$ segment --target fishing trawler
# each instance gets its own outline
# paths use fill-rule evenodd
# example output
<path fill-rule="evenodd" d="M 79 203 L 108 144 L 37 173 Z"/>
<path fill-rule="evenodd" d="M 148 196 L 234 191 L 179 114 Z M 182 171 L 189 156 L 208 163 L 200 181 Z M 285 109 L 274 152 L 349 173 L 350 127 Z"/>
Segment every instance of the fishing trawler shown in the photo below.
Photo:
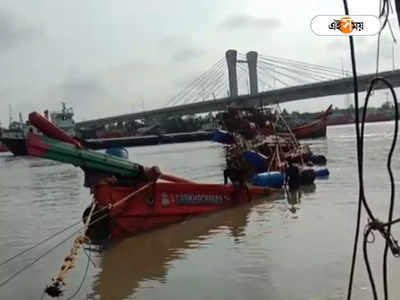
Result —
<path fill-rule="evenodd" d="M 73 118 L 74 115 L 72 107 L 67 107 L 65 102 L 62 102 L 62 107 L 61 111 L 56 111 L 51 113 L 50 116 L 51 122 L 57 126 L 59 128 L 66 132 L 69 136 L 74 137 L 76 136 L 75 123 L 74 119 Z"/>
<path fill-rule="evenodd" d="M 25 142 L 25 137 L 30 127 L 24 122 L 22 118 L 22 114 L 20 112 L 19 117 L 19 121 L 14 121 L 10 122 L 8 129 L 3 130 L 0 138 L 0 142 L 11 152 L 16 156 L 27 155 L 27 152 Z"/>
<path fill-rule="evenodd" d="M 31 125 L 29 121 L 24 122 L 23 118 L 21 113 L 19 113 L 19 121 L 11 121 L 8 129 L 3 130 L 2 134 L 0 138 L 0 143 L 4 144 L 6 148 L 16 156 L 20 156 L 27 155 L 26 140 L 28 133 L 39 133 L 35 127 Z M 63 101 L 61 111 L 51 112 L 50 117 L 52 122 L 61 128 L 71 136 L 75 136 L 75 123 L 73 119 L 73 112 L 72 108 L 67 108 L 65 103 Z M 49 118 L 49 114 L 47 110 L 43 113 L 48 120 Z"/>
<path fill-rule="evenodd" d="M 3 152 L 8 152 L 8 150 L 6 146 L 0 142 L 0 153 Z M 2 136 L 3 132 L 4 129 L 1 127 L 1 122 L 0 125 L 0 137 Z"/>
<path fill-rule="evenodd" d="M 269 110 L 250 108 L 242 109 L 230 108 L 220 116 L 220 126 L 227 131 L 216 130 L 214 137 L 215 141 L 225 144 L 225 153 L 227 170 L 233 170 L 234 177 L 240 177 L 245 181 L 258 185 L 278 188 L 283 186 L 285 179 L 285 172 L 292 162 L 296 164 L 300 175 L 299 184 L 312 184 L 314 180 L 317 176 L 327 176 L 329 173 L 327 169 L 315 169 L 310 167 L 314 165 L 322 165 L 326 163 L 326 158 L 321 155 L 314 155 L 308 144 L 300 144 L 287 122 L 280 113 L 273 113 Z M 279 125 L 284 124 L 284 130 Z"/>

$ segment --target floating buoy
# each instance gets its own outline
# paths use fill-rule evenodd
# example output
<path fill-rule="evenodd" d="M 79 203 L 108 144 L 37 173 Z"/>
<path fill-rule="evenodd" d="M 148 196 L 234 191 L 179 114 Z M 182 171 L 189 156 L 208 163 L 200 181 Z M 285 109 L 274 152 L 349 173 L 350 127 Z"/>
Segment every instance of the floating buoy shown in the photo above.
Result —
<path fill-rule="evenodd" d="M 252 166 L 255 170 L 255 171 L 259 173 L 264 172 L 267 170 L 268 162 L 268 157 L 267 157 L 264 155 L 255 151 L 247 151 L 243 153 L 244 157 Z"/>
<path fill-rule="evenodd" d="M 221 129 L 216 129 L 214 132 L 213 137 L 213 141 L 218 142 L 224 144 L 231 144 L 235 141 L 234 140 L 233 136 L 226 131 L 220 130 Z"/>
<path fill-rule="evenodd" d="M 313 183 L 316 177 L 313 169 L 307 169 L 309 168 L 300 170 L 300 184 L 303 185 L 308 185 Z"/>
<path fill-rule="evenodd" d="M 114 148 L 109 148 L 106 150 L 106 154 L 119 157 L 125 159 L 129 159 L 129 154 L 126 148 L 122 147 L 112 147 Z"/>
<path fill-rule="evenodd" d="M 326 165 L 327 161 L 326 157 L 323 155 L 312 155 L 309 160 L 314 164 L 317 165 Z"/>
<path fill-rule="evenodd" d="M 330 175 L 328 174 L 330 174 L 328 169 L 326 168 L 317 168 L 319 169 L 314 169 L 314 171 L 315 177 L 319 178 L 322 177 L 326 177 Z"/>
<path fill-rule="evenodd" d="M 263 172 L 265 173 L 260 173 L 254 176 L 251 181 L 253 185 L 265 187 L 280 188 L 283 186 L 284 180 L 284 176 L 279 172 Z"/>

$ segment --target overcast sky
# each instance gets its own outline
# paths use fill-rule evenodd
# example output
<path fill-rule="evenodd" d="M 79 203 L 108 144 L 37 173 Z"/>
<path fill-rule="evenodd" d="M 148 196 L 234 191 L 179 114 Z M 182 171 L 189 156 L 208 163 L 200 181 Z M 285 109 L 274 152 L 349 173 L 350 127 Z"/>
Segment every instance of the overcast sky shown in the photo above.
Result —
<path fill-rule="evenodd" d="M 317 37 L 310 31 L 310 21 L 317 14 L 343 14 L 342 0 L 275 1 L 211 0 L 194 1 L 186 0 L 152 0 L 141 1 L 127 0 L 73 0 L 65 1 L 43 0 L 0 0 L 0 120 L 4 126 L 8 125 L 8 108 L 11 103 L 15 119 L 19 111 L 26 117 L 32 110 L 59 109 L 61 101 L 65 101 L 74 108 L 76 121 L 142 110 L 143 103 L 146 109 L 162 107 L 166 101 L 222 57 L 227 49 L 236 49 L 242 53 L 253 50 L 265 55 L 271 55 L 339 68 L 343 58 L 345 67 L 349 68 L 348 40 L 342 37 Z M 376 37 L 357 37 L 356 44 L 359 71 L 366 73 L 375 71 Z M 289 104 L 288 108 L 302 111 L 322 109 L 331 102 L 343 105 L 343 96 L 327 99 Z M 349 0 L 351 13 L 356 14 L 377 14 L 378 1 Z M 392 43 L 389 35 L 385 34 L 382 41 L 381 70 L 392 68 Z M 398 36 L 398 24 L 392 21 Z M 400 59 L 397 54 L 397 66 L 400 66 Z M 400 51 L 396 45 L 396 53 Z"/>

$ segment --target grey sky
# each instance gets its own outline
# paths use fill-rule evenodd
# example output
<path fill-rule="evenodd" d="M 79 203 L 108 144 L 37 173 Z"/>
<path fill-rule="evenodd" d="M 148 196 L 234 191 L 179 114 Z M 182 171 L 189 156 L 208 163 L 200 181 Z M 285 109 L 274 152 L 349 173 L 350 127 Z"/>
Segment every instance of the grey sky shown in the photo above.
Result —
<path fill-rule="evenodd" d="M 310 21 L 316 14 L 343 14 L 342 0 L 329 1 L 311 0 L 302 2 L 283 0 L 274 2 L 262 0 L 257 1 L 221 0 L 192 1 L 184 0 L 159 1 L 107 0 L 65 1 L 43 0 L 34 1 L 26 0 L 0 0 L 0 120 L 4 126 L 8 124 L 8 105 L 12 103 L 14 119 L 20 111 L 25 117 L 32 110 L 59 109 L 61 101 L 65 101 L 75 109 L 76 121 L 141 110 L 144 103 L 145 109 L 161 107 L 166 101 L 222 57 L 227 49 L 233 48 L 242 53 L 253 50 L 262 54 L 288 58 L 339 68 L 343 58 L 345 67 L 349 67 L 348 41 L 340 37 L 317 37 L 310 31 Z M 357 37 L 356 44 L 360 72 L 373 72 L 375 67 L 376 37 Z M 343 96 L 311 102 L 290 104 L 287 108 L 301 110 L 320 110 L 332 101 L 343 105 Z M 364 1 L 349 0 L 352 14 L 377 14 L 378 0 L 369 5 Z M 391 37 L 386 33 L 383 38 L 381 69 L 391 69 Z M 393 26 L 398 34 L 398 24 L 392 21 Z"/>

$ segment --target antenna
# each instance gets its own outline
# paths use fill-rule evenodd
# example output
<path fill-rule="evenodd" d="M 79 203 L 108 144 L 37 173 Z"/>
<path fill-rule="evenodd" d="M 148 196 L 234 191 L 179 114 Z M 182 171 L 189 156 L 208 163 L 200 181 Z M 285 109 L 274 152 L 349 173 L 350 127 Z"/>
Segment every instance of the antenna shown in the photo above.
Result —
<path fill-rule="evenodd" d="M 395 56 L 394 54 L 395 50 L 395 46 L 394 48 L 395 44 L 395 41 L 392 41 L 392 69 L 394 72 L 395 68 Z"/>
<path fill-rule="evenodd" d="M 12 122 L 12 106 L 13 105 L 9 104 L 9 126 Z"/>

